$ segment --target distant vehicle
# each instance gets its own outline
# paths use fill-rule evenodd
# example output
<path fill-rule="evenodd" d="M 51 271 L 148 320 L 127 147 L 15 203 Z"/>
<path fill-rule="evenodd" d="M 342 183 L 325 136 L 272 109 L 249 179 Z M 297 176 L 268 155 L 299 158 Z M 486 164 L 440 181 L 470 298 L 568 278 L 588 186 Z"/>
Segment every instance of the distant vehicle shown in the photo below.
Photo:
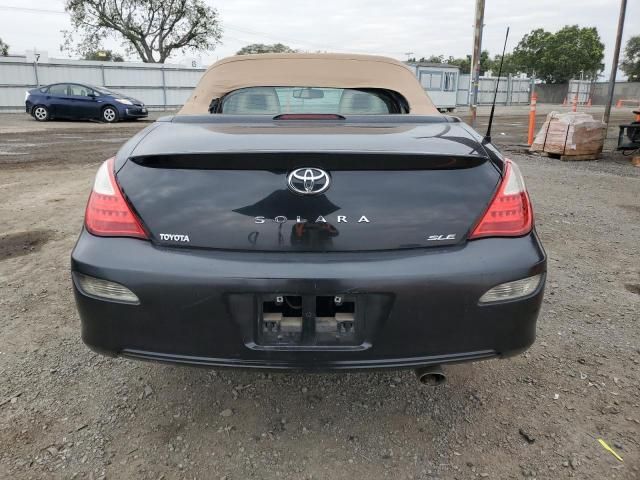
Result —
<path fill-rule="evenodd" d="M 143 118 L 148 117 L 148 111 L 142 101 L 99 87 L 74 83 L 58 83 L 30 90 L 25 94 L 25 108 L 27 113 L 31 115 L 38 121 L 45 121 L 56 118 L 73 119 L 97 119 L 109 123 L 113 123 L 121 120 Z"/>
<path fill-rule="evenodd" d="M 266 54 L 231 57 L 209 68 L 178 115 L 162 118 L 142 131 L 99 168 L 86 210 L 85 223 L 71 257 L 74 291 L 85 343 L 101 354 L 202 366 L 321 370 L 413 367 L 423 383 L 436 384 L 445 380 L 439 365 L 515 355 L 532 345 L 545 282 L 546 256 L 535 230 L 530 200 L 517 165 L 502 155 L 493 144 L 458 119 L 440 114 L 412 73 L 401 62 L 383 57 L 330 54 Z"/>

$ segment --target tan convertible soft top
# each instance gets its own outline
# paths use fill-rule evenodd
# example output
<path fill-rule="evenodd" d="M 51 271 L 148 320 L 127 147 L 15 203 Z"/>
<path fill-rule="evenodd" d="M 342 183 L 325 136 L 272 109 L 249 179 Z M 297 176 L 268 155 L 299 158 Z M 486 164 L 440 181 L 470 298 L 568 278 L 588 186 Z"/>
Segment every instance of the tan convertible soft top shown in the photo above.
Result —
<path fill-rule="evenodd" d="M 241 88 L 258 86 L 277 87 L 294 87 L 298 86 L 348 88 L 375 88 L 392 90 L 402 95 L 408 102 L 411 114 L 419 114 L 434 115 L 439 113 L 420 85 L 415 76 L 403 63 L 387 57 L 364 55 L 340 54 L 256 54 L 229 57 L 219 61 L 209 67 L 185 104 L 178 114 L 206 114 L 212 99 L 221 97 L 227 93 Z"/>

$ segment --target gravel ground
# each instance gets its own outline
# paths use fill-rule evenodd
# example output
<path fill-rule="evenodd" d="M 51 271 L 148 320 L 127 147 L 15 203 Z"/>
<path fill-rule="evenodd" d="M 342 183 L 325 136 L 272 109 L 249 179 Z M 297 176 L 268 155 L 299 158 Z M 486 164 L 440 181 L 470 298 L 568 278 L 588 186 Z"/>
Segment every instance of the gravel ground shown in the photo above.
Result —
<path fill-rule="evenodd" d="M 184 368 L 100 357 L 82 345 L 69 279 L 69 254 L 80 229 L 84 207 L 97 165 L 143 124 L 104 125 L 67 122 L 36 124 L 22 116 L 3 115 L 0 121 L 0 332 L 0 478 L 225 479 L 406 479 L 539 478 L 640 479 L 640 227 L 640 170 L 617 154 L 595 162 L 564 162 L 528 155 L 515 145 L 521 136 L 522 115 L 498 117 L 495 129 L 509 139 L 504 148 L 522 167 L 534 202 L 538 229 L 549 256 L 548 288 L 539 323 L 537 343 L 526 353 L 511 359 L 448 367 L 449 383 L 436 389 L 419 386 L 410 371 L 345 374 L 281 374 Z M 625 459 L 621 463 L 597 442 L 601 437 Z"/>

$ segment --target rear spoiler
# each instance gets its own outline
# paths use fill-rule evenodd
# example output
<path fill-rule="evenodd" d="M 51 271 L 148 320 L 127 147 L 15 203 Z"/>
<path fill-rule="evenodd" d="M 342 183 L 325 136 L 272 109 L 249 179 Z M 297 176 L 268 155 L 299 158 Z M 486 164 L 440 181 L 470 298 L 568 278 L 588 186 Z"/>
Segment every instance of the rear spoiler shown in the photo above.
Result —
<path fill-rule="evenodd" d="M 460 123 L 460 118 L 446 115 L 420 115 L 400 114 L 378 115 L 319 115 L 315 114 L 301 115 L 290 115 L 284 114 L 274 115 L 241 115 L 219 114 L 211 114 L 207 115 L 176 115 L 160 117 L 157 121 L 162 122 L 192 124 L 260 124 L 298 121 L 316 123 L 320 122 L 344 124 L 384 124 L 388 125 L 417 124 Z"/>
<path fill-rule="evenodd" d="M 146 155 L 132 155 L 129 160 L 141 166 L 153 168 L 170 169 L 233 170 L 268 170 L 276 172 L 297 168 L 302 164 L 310 164 L 330 171 L 353 170 L 444 170 L 473 168 L 489 160 L 487 157 L 475 155 L 412 154 L 408 153 L 364 152 L 290 152 L 252 151 L 248 152 L 177 153 Z"/>

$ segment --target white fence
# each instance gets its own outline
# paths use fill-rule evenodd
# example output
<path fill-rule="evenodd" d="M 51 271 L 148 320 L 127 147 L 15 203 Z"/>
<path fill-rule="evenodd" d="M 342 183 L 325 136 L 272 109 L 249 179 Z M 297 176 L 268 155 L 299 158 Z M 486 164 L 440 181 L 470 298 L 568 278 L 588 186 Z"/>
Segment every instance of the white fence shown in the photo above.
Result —
<path fill-rule="evenodd" d="M 27 62 L 23 57 L 0 57 L 0 110 L 17 111 L 24 108 L 25 91 L 38 86 L 61 82 L 75 82 L 99 86 L 139 99 L 152 108 L 174 108 L 183 105 L 198 82 L 205 68 L 190 68 L 177 65 L 152 64 L 121 62 L 101 62 L 51 59 L 48 63 Z"/>
<path fill-rule="evenodd" d="M 531 83 L 531 79 L 508 76 L 509 77 L 500 77 L 499 82 L 496 103 L 502 105 L 516 105 L 529 104 L 530 100 Z M 478 105 L 490 105 L 493 101 L 496 86 L 497 77 L 481 77 L 479 82 L 478 99 Z M 457 101 L 458 105 L 468 105 L 470 101 L 470 74 L 461 74 L 459 79 Z"/>
<path fill-rule="evenodd" d="M 459 77 L 457 91 L 457 97 L 456 101 L 458 106 L 469 105 L 470 95 L 470 74 L 460 74 Z"/>
<path fill-rule="evenodd" d="M 574 80 L 569 81 L 567 93 L 565 101 L 567 105 L 572 105 L 575 100 L 577 100 L 577 104 L 582 105 L 587 104 L 590 99 L 592 95 L 592 91 L 593 85 L 592 81 L 588 80 Z"/>
<path fill-rule="evenodd" d="M 61 82 L 75 82 L 101 86 L 141 100 L 151 108 L 161 109 L 178 107 L 184 104 L 206 68 L 191 68 L 177 65 L 122 62 L 102 62 L 52 59 L 45 63 L 29 62 L 23 57 L 0 57 L 0 111 L 21 111 L 24 107 L 25 91 L 38 86 Z M 503 105 L 528 104 L 530 99 L 530 80 L 510 77 L 501 77 L 498 90 L 497 103 Z M 493 77 L 480 77 L 478 104 L 482 105 L 491 104 L 497 79 Z M 468 74 L 461 74 L 458 78 L 456 97 L 456 105 L 468 105 L 470 82 Z"/>

